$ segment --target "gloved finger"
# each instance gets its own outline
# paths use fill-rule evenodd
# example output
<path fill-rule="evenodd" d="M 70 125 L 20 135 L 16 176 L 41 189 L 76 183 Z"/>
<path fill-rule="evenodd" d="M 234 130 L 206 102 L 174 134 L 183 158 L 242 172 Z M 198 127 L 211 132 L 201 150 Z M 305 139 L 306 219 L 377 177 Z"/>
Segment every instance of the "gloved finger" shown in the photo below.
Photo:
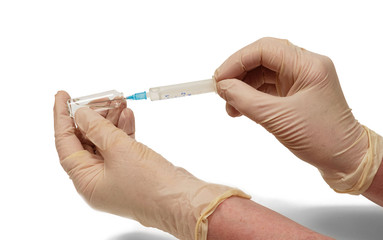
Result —
<path fill-rule="evenodd" d="M 286 66 L 285 64 L 290 62 L 294 63 L 297 47 L 290 43 L 289 41 L 275 38 L 263 38 L 241 49 L 229 57 L 215 72 L 215 79 L 218 81 L 224 79 L 237 77 L 246 72 L 248 72 L 260 66 L 263 66 L 275 72 L 280 72 L 283 66 L 289 68 L 286 70 L 294 70 L 291 65 Z"/>
<path fill-rule="evenodd" d="M 228 103 L 226 103 L 226 110 L 229 116 L 234 117 L 238 117 L 242 115 L 240 112 Z"/>
<path fill-rule="evenodd" d="M 70 99 L 69 94 L 64 91 L 60 91 L 55 95 L 54 114 L 54 119 L 55 141 L 56 147 L 60 160 L 62 160 L 73 153 L 78 151 L 83 150 L 82 144 L 75 134 L 75 126 L 73 120 L 69 115 L 67 104 L 67 100 Z"/>
<path fill-rule="evenodd" d="M 260 91 L 274 95 L 275 95 L 276 90 L 275 85 L 272 84 L 275 83 L 276 76 L 275 72 L 272 71 L 262 66 L 260 66 L 255 69 L 244 76 L 241 76 L 244 82 L 256 89 Z M 239 111 L 232 106 L 230 104 L 226 103 L 226 111 L 230 117 L 237 117 L 242 115 Z M 273 89 L 271 88 L 274 87 L 274 91 L 270 91 L 269 89 Z M 265 87 L 268 86 L 270 87 Z"/>
<path fill-rule="evenodd" d="M 278 75 L 273 71 L 262 66 L 261 66 L 259 67 L 258 67 L 252 71 L 247 73 L 245 77 L 242 80 L 249 85 L 259 90 L 259 86 L 260 87 L 265 84 L 273 84 L 275 85 L 278 81 Z"/>
<path fill-rule="evenodd" d="M 121 129 L 132 138 L 135 138 L 135 120 L 134 115 L 132 110 L 128 108 L 125 108 L 121 113 L 118 122 L 117 127 Z"/>
<path fill-rule="evenodd" d="M 257 89 L 257 90 L 274 96 L 280 96 L 280 94 L 277 89 L 275 84 L 264 84 Z"/>
<path fill-rule="evenodd" d="M 121 115 L 123 110 L 126 109 L 127 105 L 125 98 L 117 108 L 115 108 L 108 110 L 105 116 L 105 118 L 112 122 L 115 126 L 117 126 L 120 116 Z"/>
<path fill-rule="evenodd" d="M 230 105 L 234 108 L 240 113 L 248 117 L 258 123 L 261 123 L 268 119 L 268 117 L 275 115 L 275 111 L 278 111 L 283 105 L 280 97 L 276 97 L 263 92 L 259 91 L 240 80 L 234 79 L 226 79 L 228 80 L 223 80 L 217 83 L 217 93 Z"/>
<path fill-rule="evenodd" d="M 274 84 L 264 84 L 257 89 L 257 90 L 274 96 L 278 96 L 278 93 Z M 228 103 L 226 103 L 226 112 L 227 112 L 229 116 L 234 117 L 238 117 L 243 115 L 234 107 Z"/>
<path fill-rule="evenodd" d="M 236 78 L 239 76 L 243 76 L 244 73 L 249 72 L 260 66 L 263 66 L 274 72 L 278 73 L 279 79 L 283 80 L 280 87 L 282 92 L 286 92 L 294 82 L 294 78 L 299 74 L 299 68 L 297 68 L 297 64 L 298 54 L 303 53 L 302 49 L 295 46 L 286 40 L 271 38 L 263 38 L 238 51 L 228 58 L 215 72 L 214 78 L 218 81 L 225 79 Z"/>
<path fill-rule="evenodd" d="M 75 118 L 77 125 L 82 133 L 84 135 L 95 145 L 102 155 L 103 151 L 111 150 L 116 143 L 129 139 L 126 133 L 122 130 L 113 125 L 113 123 L 108 120 L 104 118 L 96 112 L 90 109 L 86 108 L 81 108 L 76 111 Z"/>
<path fill-rule="evenodd" d="M 83 148 L 89 152 L 89 153 L 94 154 L 95 154 L 95 150 L 93 144 L 91 143 L 88 144 L 88 143 L 84 144 L 83 143 Z"/>

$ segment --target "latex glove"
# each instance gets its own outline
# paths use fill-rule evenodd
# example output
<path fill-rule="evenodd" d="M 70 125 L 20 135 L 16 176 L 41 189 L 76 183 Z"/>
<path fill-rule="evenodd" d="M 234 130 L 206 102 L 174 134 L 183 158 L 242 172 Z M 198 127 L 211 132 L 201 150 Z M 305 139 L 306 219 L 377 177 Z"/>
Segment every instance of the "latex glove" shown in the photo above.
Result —
<path fill-rule="evenodd" d="M 381 137 L 361 125 L 354 117 L 345 99 L 332 61 L 327 57 L 313 53 L 293 45 L 289 41 L 271 38 L 263 38 L 247 46 L 230 56 L 215 72 L 218 93 L 228 102 L 226 108 L 229 115 L 235 117 L 243 114 L 260 124 L 276 137 L 279 141 L 301 159 L 315 166 L 319 169 L 327 183 L 336 191 L 357 194 L 365 191 L 371 183 L 381 161 L 383 148 Z"/>
<path fill-rule="evenodd" d="M 61 164 L 72 180 L 77 190 L 91 206 L 99 210 L 134 219 L 146 226 L 155 227 L 170 233 L 181 239 L 206 239 L 207 229 L 207 218 L 224 199 L 234 195 L 248 198 L 250 197 L 239 190 L 225 186 L 207 183 L 196 178 L 185 170 L 174 166 L 160 155 L 144 145 L 134 140 L 134 118 L 131 110 L 122 108 L 112 110 L 104 114 L 106 118 L 88 108 L 78 109 L 75 115 L 75 119 L 81 134 L 77 133 L 73 121 L 68 115 L 66 102 L 70 97 L 66 92 L 59 92 L 56 96 L 54 113 L 55 119 L 55 130 L 56 144 Z"/>

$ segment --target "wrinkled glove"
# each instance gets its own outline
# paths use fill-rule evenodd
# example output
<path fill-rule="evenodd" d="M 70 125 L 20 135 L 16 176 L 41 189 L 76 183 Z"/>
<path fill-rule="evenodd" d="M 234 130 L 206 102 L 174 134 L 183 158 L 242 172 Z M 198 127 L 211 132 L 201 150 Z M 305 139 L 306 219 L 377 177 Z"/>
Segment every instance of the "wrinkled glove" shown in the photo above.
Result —
<path fill-rule="evenodd" d="M 99 210 L 134 219 L 146 226 L 154 227 L 170 233 L 180 239 L 206 239 L 208 227 L 207 218 L 223 200 L 231 196 L 250 197 L 240 190 L 225 186 L 207 183 L 198 179 L 185 170 L 174 166 L 160 155 L 134 139 L 134 120 L 133 113 L 123 105 L 119 108 L 104 112 L 104 117 L 90 109 L 84 107 L 76 111 L 75 118 L 78 128 L 75 128 L 73 121 L 69 116 L 66 102 L 70 97 L 66 92 L 59 92 L 56 96 L 54 115 L 55 115 L 55 130 L 56 144 L 61 164 L 72 180 L 77 190 L 92 207 Z"/>
<path fill-rule="evenodd" d="M 229 115 L 234 117 L 244 115 L 260 124 L 271 133 L 285 146 L 299 158 L 317 167 L 325 180 L 335 191 L 344 193 L 359 194 L 368 189 L 380 165 L 383 155 L 383 141 L 381 137 L 366 127 L 362 126 L 354 117 L 345 99 L 332 61 L 327 57 L 313 53 L 293 45 L 286 40 L 270 38 L 263 38 L 238 51 L 228 58 L 215 72 L 218 92 L 227 102 L 226 108 Z"/>

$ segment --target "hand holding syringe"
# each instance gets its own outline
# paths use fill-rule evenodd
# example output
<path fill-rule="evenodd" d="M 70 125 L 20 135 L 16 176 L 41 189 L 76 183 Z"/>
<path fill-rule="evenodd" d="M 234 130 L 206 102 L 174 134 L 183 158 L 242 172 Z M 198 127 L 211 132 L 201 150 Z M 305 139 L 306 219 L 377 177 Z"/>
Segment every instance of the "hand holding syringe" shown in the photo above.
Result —
<path fill-rule="evenodd" d="M 126 99 L 131 100 L 140 100 L 149 98 L 153 101 L 195 95 L 199 94 L 212 92 L 216 92 L 216 84 L 214 79 L 208 79 L 204 80 L 179 84 L 150 88 L 148 92 L 144 92 L 136 93 L 127 97 L 124 96 L 123 93 L 114 90 L 73 99 L 68 100 L 68 106 L 71 118 L 73 117 L 77 109 L 84 107 L 88 107 L 97 111 L 102 111 L 115 108 L 120 106 L 122 102 Z"/>

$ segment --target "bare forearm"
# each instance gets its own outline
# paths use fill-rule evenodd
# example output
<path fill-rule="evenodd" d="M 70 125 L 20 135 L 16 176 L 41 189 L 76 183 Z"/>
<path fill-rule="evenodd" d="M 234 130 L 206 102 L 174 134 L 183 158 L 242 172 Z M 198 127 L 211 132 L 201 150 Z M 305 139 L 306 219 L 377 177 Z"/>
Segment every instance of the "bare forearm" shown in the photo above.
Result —
<path fill-rule="evenodd" d="M 218 240 L 249 239 L 253 240 L 258 239 L 332 239 L 332 238 L 318 234 L 273 211 L 262 206 L 250 200 L 237 197 L 231 197 L 223 202 L 208 219 L 209 223 L 208 240 Z"/>
<path fill-rule="evenodd" d="M 372 183 L 365 193 L 363 193 L 364 196 L 377 204 L 381 206 L 383 206 L 383 160 L 374 178 Z"/>

